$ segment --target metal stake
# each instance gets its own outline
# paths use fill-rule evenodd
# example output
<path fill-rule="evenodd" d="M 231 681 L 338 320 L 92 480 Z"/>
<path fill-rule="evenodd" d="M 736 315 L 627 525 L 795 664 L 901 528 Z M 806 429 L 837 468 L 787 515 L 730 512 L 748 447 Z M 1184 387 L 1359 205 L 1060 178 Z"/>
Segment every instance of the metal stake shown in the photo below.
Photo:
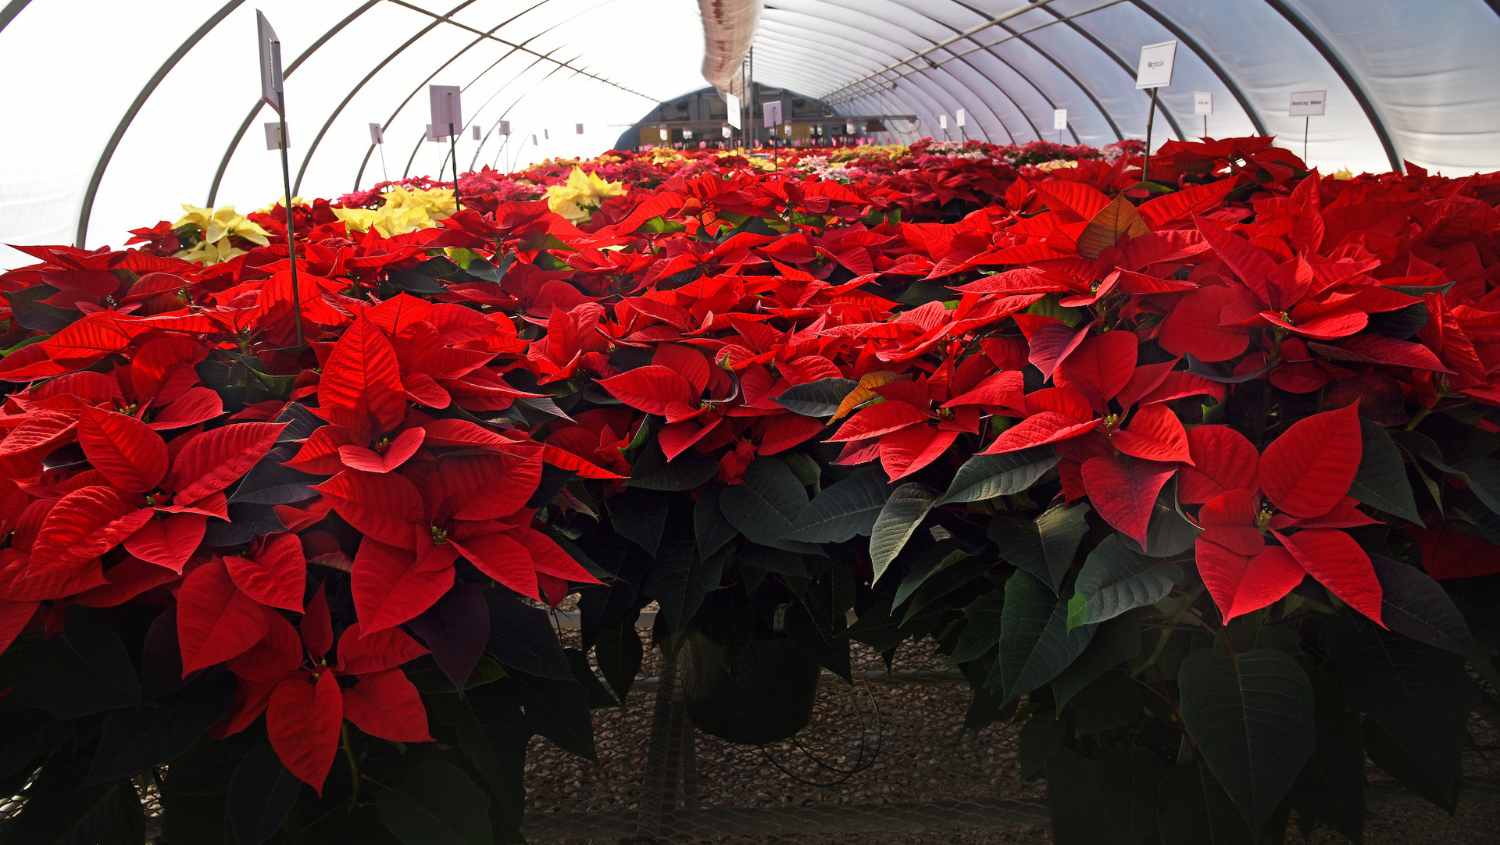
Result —
<path fill-rule="evenodd" d="M 1151 143 L 1154 120 L 1154 113 L 1157 101 L 1158 89 L 1152 87 L 1148 118 L 1145 153 L 1142 178 L 1143 182 L 1149 181 L 1149 168 L 1151 153 Z"/>
<path fill-rule="evenodd" d="M 1303 160 L 1305 165 L 1307 159 L 1308 141 L 1308 137 L 1310 125 L 1310 116 L 1305 116 L 1304 137 L 1304 151 Z"/>
<path fill-rule="evenodd" d="M 292 202 L 287 145 L 287 131 L 285 119 L 284 98 L 283 92 L 277 91 L 277 107 L 279 119 L 279 148 L 284 180 L 284 204 L 286 215 L 288 245 L 294 307 L 295 338 L 298 347 L 302 346 L 304 341 L 301 323 L 301 304 L 294 235 L 293 213 L 291 207 Z M 276 53 L 276 65 L 279 66 L 279 42 L 272 42 L 272 48 Z"/>

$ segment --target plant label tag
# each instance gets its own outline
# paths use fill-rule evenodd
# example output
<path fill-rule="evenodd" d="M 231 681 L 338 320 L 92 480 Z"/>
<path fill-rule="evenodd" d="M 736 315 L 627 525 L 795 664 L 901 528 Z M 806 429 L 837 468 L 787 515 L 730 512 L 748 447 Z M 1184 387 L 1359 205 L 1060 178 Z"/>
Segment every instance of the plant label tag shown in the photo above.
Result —
<path fill-rule="evenodd" d="M 543 139 L 550 140 L 550 133 L 549 129 L 544 128 Z"/>
<path fill-rule="evenodd" d="M 430 124 L 426 126 L 426 134 L 425 139 L 430 142 L 439 142 L 443 136 L 439 135 L 436 128 Z"/>
<path fill-rule="evenodd" d="M 280 41 L 263 13 L 257 10 L 257 27 L 259 68 L 262 100 L 279 113 L 278 96 L 284 89 L 280 53 Z"/>
<path fill-rule="evenodd" d="M 741 128 L 741 102 L 739 97 L 731 93 L 725 93 L 725 99 L 727 112 L 728 124 L 735 129 Z"/>
<path fill-rule="evenodd" d="M 958 109 L 955 114 L 955 123 L 957 127 L 962 128 L 966 126 L 966 109 Z"/>
<path fill-rule="evenodd" d="M 533 132 L 532 138 L 534 147 L 539 145 L 538 136 Z"/>
<path fill-rule="evenodd" d="M 511 123 L 507 120 L 501 120 L 499 123 L 499 134 L 506 137 L 511 136 Z"/>
<path fill-rule="evenodd" d="M 1059 131 L 1066 130 L 1068 121 L 1068 109 L 1055 109 L 1054 114 L 1053 129 Z"/>
<path fill-rule="evenodd" d="M 267 149 L 272 151 L 280 149 L 281 139 L 280 122 L 268 122 L 264 124 Z"/>
<path fill-rule="evenodd" d="M 947 114 L 939 115 L 939 128 L 944 131 L 947 131 L 948 126 Z"/>
<path fill-rule="evenodd" d="M 1295 92 L 1291 94 L 1289 116 L 1325 116 L 1326 98 L 1326 90 L 1318 91 Z"/>
<path fill-rule="evenodd" d="M 581 123 L 577 123 L 575 130 L 575 134 L 581 135 L 584 134 L 584 125 Z"/>
<path fill-rule="evenodd" d="M 787 611 L 789 607 L 788 603 L 783 603 L 776 606 L 773 614 L 772 625 L 771 625 L 773 632 L 781 632 L 785 631 L 785 620 Z"/>
<path fill-rule="evenodd" d="M 773 128 L 782 122 L 782 105 L 779 100 L 763 104 L 763 112 L 764 124 L 766 128 Z"/>
<path fill-rule="evenodd" d="M 369 123 L 371 143 L 375 145 L 383 144 L 383 129 L 380 123 Z"/>
<path fill-rule="evenodd" d="M 1175 40 L 1141 47 L 1135 89 L 1145 89 L 1170 86 L 1173 73 L 1173 67 L 1177 45 Z"/>
<path fill-rule="evenodd" d="M 731 137 L 732 130 L 730 125 L 726 125 L 721 127 L 722 135 L 726 139 Z"/>
<path fill-rule="evenodd" d="M 788 119 L 783 125 L 783 133 L 785 137 L 790 138 L 792 135 L 792 124 Z"/>
<path fill-rule="evenodd" d="M 1214 113 L 1213 108 L 1213 96 L 1211 92 L 1194 92 L 1194 115 L 1211 115 Z"/>
<path fill-rule="evenodd" d="M 659 134 L 660 140 L 664 142 L 669 139 L 669 129 L 665 126 L 661 126 L 659 129 Z"/>
<path fill-rule="evenodd" d="M 856 129 L 854 121 L 847 121 L 846 124 L 846 135 L 852 135 L 856 134 Z"/>
<path fill-rule="evenodd" d="M 690 139 L 693 137 L 693 133 L 691 129 L 683 129 L 683 135 L 684 139 Z"/>
<path fill-rule="evenodd" d="M 472 126 L 472 136 L 473 140 L 481 140 L 481 131 L 480 126 L 476 124 Z"/>
<path fill-rule="evenodd" d="M 449 126 L 457 128 L 463 126 L 460 98 L 460 86 L 429 85 L 430 108 L 433 126 L 437 129 L 439 137 L 447 137 Z"/>

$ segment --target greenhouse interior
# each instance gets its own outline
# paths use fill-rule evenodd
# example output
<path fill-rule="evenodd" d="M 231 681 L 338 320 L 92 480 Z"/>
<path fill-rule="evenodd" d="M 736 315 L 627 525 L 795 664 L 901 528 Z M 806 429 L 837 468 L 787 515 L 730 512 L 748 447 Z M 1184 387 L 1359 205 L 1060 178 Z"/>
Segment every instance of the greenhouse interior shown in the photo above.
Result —
<path fill-rule="evenodd" d="M 989 845 L 1491 844 L 1500 841 L 1500 33 L 1499 0 L 210 0 L 8 0 L 0 6 L 0 62 L 15 128 L 0 140 L 0 845 L 649 845 Z"/>

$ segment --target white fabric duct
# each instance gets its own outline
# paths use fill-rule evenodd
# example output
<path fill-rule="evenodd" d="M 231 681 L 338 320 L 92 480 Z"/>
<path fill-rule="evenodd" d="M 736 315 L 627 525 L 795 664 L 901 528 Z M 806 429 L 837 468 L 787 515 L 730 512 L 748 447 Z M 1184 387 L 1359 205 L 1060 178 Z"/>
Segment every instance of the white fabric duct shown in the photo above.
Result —
<path fill-rule="evenodd" d="M 739 74 L 742 63 L 754 39 L 761 12 L 762 0 L 699 0 L 704 27 L 705 53 L 702 69 L 703 77 L 722 94 L 729 93 L 741 95 Z"/>

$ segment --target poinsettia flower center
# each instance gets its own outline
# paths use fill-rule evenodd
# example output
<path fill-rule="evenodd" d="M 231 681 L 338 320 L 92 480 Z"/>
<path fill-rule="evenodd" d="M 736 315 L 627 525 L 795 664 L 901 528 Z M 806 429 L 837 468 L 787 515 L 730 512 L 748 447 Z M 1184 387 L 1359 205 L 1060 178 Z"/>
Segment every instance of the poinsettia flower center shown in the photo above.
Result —
<path fill-rule="evenodd" d="M 1257 516 L 1255 522 L 1255 526 L 1258 531 L 1264 532 L 1273 515 L 1273 511 L 1270 505 L 1264 505 Z"/>
<path fill-rule="evenodd" d="M 431 539 L 434 545 L 442 545 L 448 542 L 449 530 L 434 525 L 430 527 Z"/>

